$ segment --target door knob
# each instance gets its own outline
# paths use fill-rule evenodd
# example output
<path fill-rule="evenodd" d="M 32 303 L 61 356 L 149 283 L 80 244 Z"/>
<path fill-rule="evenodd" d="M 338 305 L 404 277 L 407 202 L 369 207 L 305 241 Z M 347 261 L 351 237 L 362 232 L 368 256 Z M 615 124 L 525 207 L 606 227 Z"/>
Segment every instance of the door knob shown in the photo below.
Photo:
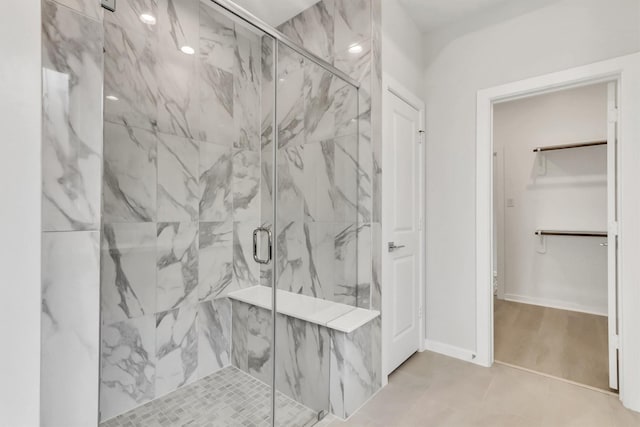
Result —
<path fill-rule="evenodd" d="M 389 252 L 393 252 L 394 250 L 403 248 L 406 246 L 404 245 L 395 245 L 395 243 L 393 242 L 389 242 L 388 245 L 388 250 Z"/>

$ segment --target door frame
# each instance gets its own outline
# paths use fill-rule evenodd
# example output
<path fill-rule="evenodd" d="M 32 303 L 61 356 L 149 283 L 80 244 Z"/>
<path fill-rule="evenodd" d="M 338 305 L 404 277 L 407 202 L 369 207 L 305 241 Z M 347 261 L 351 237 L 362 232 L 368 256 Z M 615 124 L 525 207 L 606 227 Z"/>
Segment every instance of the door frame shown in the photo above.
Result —
<path fill-rule="evenodd" d="M 383 73 L 382 86 L 382 159 L 381 206 L 382 206 L 380 230 L 381 272 L 381 303 L 382 317 L 381 321 L 382 347 L 381 363 L 382 363 L 382 386 L 388 384 L 388 374 L 387 369 L 388 357 L 389 335 L 391 328 L 389 316 L 385 315 L 391 308 L 390 293 L 386 281 L 390 262 L 386 246 L 388 234 L 385 230 L 388 214 L 385 209 L 386 203 L 384 190 L 388 184 L 389 175 L 384 173 L 385 169 L 385 155 L 387 135 L 389 131 L 388 125 L 390 96 L 395 96 L 401 99 L 418 111 L 420 129 L 425 130 L 426 108 L 423 100 L 386 73 Z M 419 183 L 419 213 L 418 223 L 420 230 L 420 236 L 418 256 L 419 262 L 418 293 L 420 302 L 418 316 L 419 333 L 418 352 L 425 351 L 425 339 L 426 317 L 424 310 L 425 305 L 426 277 L 426 180 L 426 131 L 419 145 L 420 160 Z"/>
<path fill-rule="evenodd" d="M 637 260 L 640 255 L 640 191 L 636 188 L 640 178 L 640 68 L 640 53 L 637 53 L 478 91 L 477 100 L 476 200 L 476 356 L 474 363 L 489 367 L 494 363 L 492 278 L 493 260 L 493 104 L 555 91 L 602 82 L 617 82 L 619 97 L 618 177 L 619 215 L 618 287 L 619 385 L 619 397 L 627 408 L 640 411 L 640 355 L 640 266 Z"/>

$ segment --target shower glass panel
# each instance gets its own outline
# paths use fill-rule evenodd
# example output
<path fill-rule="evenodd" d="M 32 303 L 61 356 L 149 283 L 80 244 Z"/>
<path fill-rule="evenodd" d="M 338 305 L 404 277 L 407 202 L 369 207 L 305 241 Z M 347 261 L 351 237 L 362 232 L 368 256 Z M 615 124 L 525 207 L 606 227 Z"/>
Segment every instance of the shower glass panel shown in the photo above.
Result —
<path fill-rule="evenodd" d="M 334 331 L 326 325 L 358 305 L 358 171 L 358 92 L 356 88 L 278 41 L 276 95 L 276 118 L 278 137 L 276 151 L 276 215 L 277 221 L 275 266 L 277 294 L 277 312 L 275 326 L 275 384 L 278 398 L 282 394 L 311 411 L 305 413 L 275 406 L 275 425 L 312 425 L 331 412 L 330 389 L 334 387 L 334 395 L 338 393 L 341 386 L 338 375 L 331 376 L 332 367 L 336 369 L 340 354 L 332 354 Z M 263 162 L 263 170 L 271 170 Z"/>
<path fill-rule="evenodd" d="M 329 323 L 345 313 L 368 304 L 368 283 L 358 283 L 360 170 L 358 138 L 358 90 L 305 55 L 300 54 L 227 8 L 208 0 L 118 0 L 115 12 L 104 11 L 105 63 L 103 218 L 101 265 L 101 338 L 100 419 L 104 427 L 116 427 L 144 420 L 144 425 L 202 425 L 311 426 L 344 403 L 342 348 L 346 336 L 331 329 Z"/>

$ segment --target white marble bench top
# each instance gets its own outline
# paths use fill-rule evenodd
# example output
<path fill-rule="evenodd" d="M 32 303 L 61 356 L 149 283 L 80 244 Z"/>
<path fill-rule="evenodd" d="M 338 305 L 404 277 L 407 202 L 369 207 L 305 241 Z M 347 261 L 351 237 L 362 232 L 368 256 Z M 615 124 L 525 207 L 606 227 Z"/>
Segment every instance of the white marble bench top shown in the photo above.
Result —
<path fill-rule="evenodd" d="M 344 304 L 294 293 L 282 290 L 277 290 L 277 312 L 292 317 L 310 322 L 346 333 L 350 333 L 374 319 L 380 315 L 379 311 L 359 308 Z M 272 293 L 270 287 L 260 285 L 231 292 L 227 296 L 232 299 L 270 310 L 272 306 Z"/>

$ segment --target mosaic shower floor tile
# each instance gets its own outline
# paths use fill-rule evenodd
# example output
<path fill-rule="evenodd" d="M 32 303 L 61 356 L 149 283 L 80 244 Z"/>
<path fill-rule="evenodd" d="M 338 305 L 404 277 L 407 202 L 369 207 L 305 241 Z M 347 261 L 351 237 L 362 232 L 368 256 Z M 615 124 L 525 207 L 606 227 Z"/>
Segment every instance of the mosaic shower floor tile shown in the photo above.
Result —
<path fill-rule="evenodd" d="M 100 424 L 100 427 L 173 427 L 177 426 L 200 427 L 270 427 L 271 402 L 270 397 L 271 387 L 238 369 L 230 366 L 191 384 Z M 317 413 L 309 408 L 280 393 L 276 394 L 276 425 L 285 427 L 307 427 L 317 425 Z"/>

